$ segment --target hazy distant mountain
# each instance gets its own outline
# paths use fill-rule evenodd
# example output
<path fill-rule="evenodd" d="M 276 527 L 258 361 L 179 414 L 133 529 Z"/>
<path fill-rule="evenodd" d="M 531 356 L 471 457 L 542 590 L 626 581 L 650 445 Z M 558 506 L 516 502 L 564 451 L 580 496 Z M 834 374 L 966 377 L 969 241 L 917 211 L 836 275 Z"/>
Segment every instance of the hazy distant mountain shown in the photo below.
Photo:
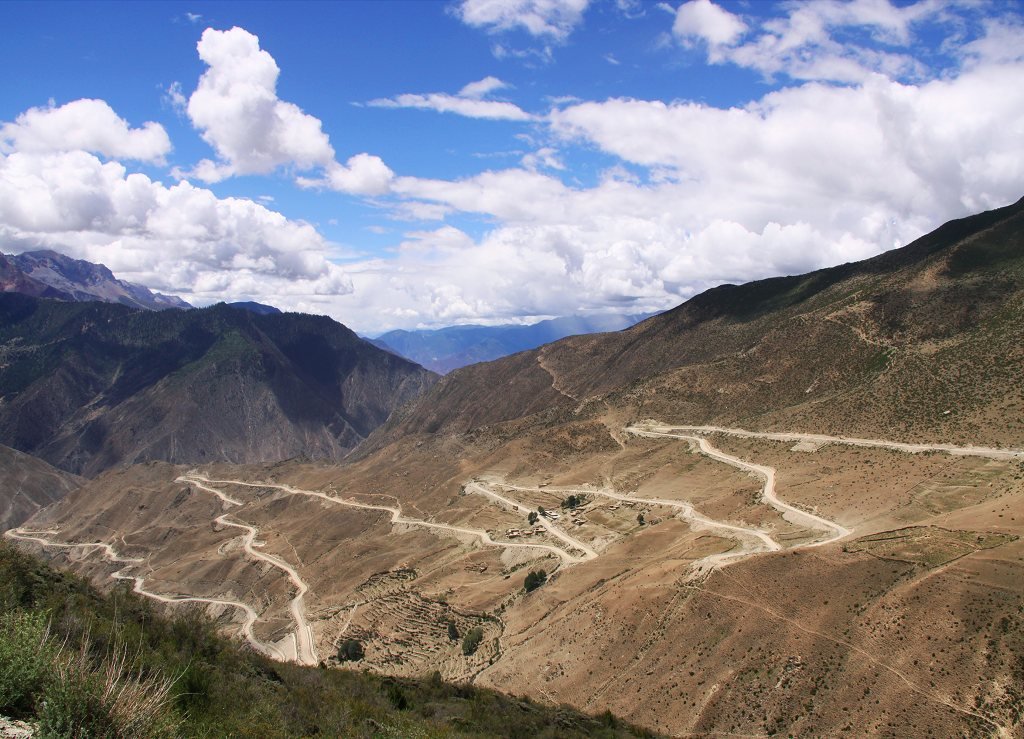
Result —
<path fill-rule="evenodd" d="M 161 310 L 170 308 L 187 309 L 193 307 L 179 298 L 152 292 L 146 287 L 117 279 L 108 268 L 103 265 L 71 258 L 51 250 L 42 250 L 13 255 L 0 255 L 0 291 L 21 293 L 38 297 L 46 297 L 69 301 L 98 301 L 121 304 L 151 310 Z"/>
<path fill-rule="evenodd" d="M 273 306 L 252 301 L 239 301 L 226 304 L 230 307 L 248 311 L 260 315 L 282 314 L 281 310 Z"/>
<path fill-rule="evenodd" d="M 530 325 L 510 325 L 490 326 L 462 325 L 433 330 L 392 331 L 370 340 L 376 345 L 397 353 L 441 374 L 478 362 L 489 361 L 574 335 L 616 331 L 627 328 L 652 315 L 617 315 L 612 314 L 587 317 L 575 316 L 557 318 Z"/>
<path fill-rule="evenodd" d="M 340 459 L 400 406 L 430 385 L 436 376 L 409 361 L 370 345 L 330 318 L 297 314 L 259 315 L 220 304 L 206 309 L 152 312 L 95 302 L 79 303 L 44 300 L 16 294 L 0 294 L 0 442 L 40 457 L 64 470 L 89 475 L 118 464 L 154 460 L 188 463 L 216 461 L 255 462 L 297 457 Z"/>

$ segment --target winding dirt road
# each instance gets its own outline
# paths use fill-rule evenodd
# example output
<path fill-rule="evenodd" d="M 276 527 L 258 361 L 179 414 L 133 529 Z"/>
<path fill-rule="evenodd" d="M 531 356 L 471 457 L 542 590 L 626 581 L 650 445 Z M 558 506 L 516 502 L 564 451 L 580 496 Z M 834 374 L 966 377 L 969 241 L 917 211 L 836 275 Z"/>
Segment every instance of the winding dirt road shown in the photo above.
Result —
<path fill-rule="evenodd" d="M 547 530 L 550 534 L 562 540 L 572 548 L 583 552 L 583 556 L 580 561 L 598 558 L 598 553 L 583 542 L 573 537 L 556 526 L 544 516 L 538 516 L 537 523 Z M 479 493 L 508 507 L 515 511 L 524 511 L 528 512 L 532 509 L 524 504 L 501 495 L 488 487 L 482 481 L 474 481 L 466 484 L 466 490 Z"/>
<path fill-rule="evenodd" d="M 800 548 L 820 546 L 831 543 L 849 535 L 852 531 L 832 521 L 800 509 L 780 499 L 775 490 L 776 469 L 769 466 L 750 463 L 728 454 L 716 448 L 704 437 L 683 433 L 677 433 L 678 430 L 687 430 L 687 427 L 655 427 L 644 425 L 627 427 L 626 431 L 635 435 L 651 438 L 674 438 L 688 441 L 697 445 L 701 452 L 709 457 L 752 473 L 764 480 L 761 495 L 763 500 L 781 512 L 786 519 L 795 524 L 830 531 L 832 535 L 823 540 L 806 545 Z"/>
<path fill-rule="evenodd" d="M 699 577 L 713 570 L 736 562 L 758 553 L 779 551 L 783 547 L 770 534 L 760 529 L 730 524 L 710 518 L 696 511 L 692 504 L 685 501 L 654 498 L 642 498 L 600 488 L 527 487 L 501 482 L 496 484 L 503 489 L 540 493 L 579 493 L 629 502 L 670 507 L 678 510 L 683 519 L 703 528 L 721 531 L 740 540 L 742 549 L 712 555 L 695 561 L 692 565 L 694 576 Z M 704 437 L 677 432 L 692 429 L 709 430 L 713 427 L 689 427 L 665 426 L 652 421 L 623 429 L 632 435 L 656 438 L 673 438 L 691 442 L 704 455 L 756 475 L 763 481 L 761 499 L 781 512 L 784 518 L 797 525 L 829 532 L 826 538 L 796 548 L 816 547 L 831 543 L 852 534 L 852 530 L 830 520 L 802 510 L 780 499 L 775 490 L 776 470 L 769 466 L 751 463 L 717 449 Z M 527 506 L 500 494 L 481 481 L 475 480 L 466 486 L 467 490 L 477 492 L 514 509 L 528 510 Z M 589 559 L 598 556 L 595 551 L 541 517 L 544 527 L 570 545 L 584 551 Z M 804 435 L 793 434 L 794 439 Z"/>
<path fill-rule="evenodd" d="M 626 431 L 638 435 L 657 434 L 661 435 L 681 433 L 718 433 L 740 437 L 799 442 L 803 441 L 821 444 L 832 443 L 864 447 L 884 448 L 907 453 L 940 452 L 958 456 L 976 456 L 1002 460 L 1024 459 L 1024 450 L 976 446 L 959 446 L 947 444 L 916 444 L 874 439 L 869 439 L 788 432 L 756 432 L 736 428 L 707 426 L 670 425 L 655 421 L 644 421 L 633 426 L 627 427 Z"/>
<path fill-rule="evenodd" d="M 709 518 L 700 513 L 689 503 L 684 501 L 654 498 L 642 498 L 600 488 L 589 488 L 553 487 L 539 488 L 500 483 L 503 488 L 527 492 L 576 494 L 593 495 L 620 501 L 669 507 L 677 509 L 680 517 L 701 528 L 718 529 L 735 538 L 740 540 L 742 548 L 738 551 L 730 551 L 712 555 L 693 561 L 692 566 L 695 575 L 702 575 L 718 567 L 758 553 L 779 551 L 783 548 L 767 533 L 759 529 L 730 524 Z"/>
<path fill-rule="evenodd" d="M 252 607 L 242 602 L 227 599 L 177 595 L 169 596 L 146 590 L 143 585 L 145 578 L 141 576 L 124 574 L 126 569 L 145 561 L 140 558 L 130 558 L 122 557 L 109 545 L 101 542 L 87 543 L 59 542 L 41 535 L 54 535 L 60 532 L 55 530 L 29 531 L 19 528 L 6 531 L 5 536 L 14 539 L 34 541 L 42 546 L 54 548 L 77 548 L 101 550 L 108 561 L 129 566 L 109 575 L 113 579 L 133 581 L 133 591 L 140 595 L 165 603 L 205 603 L 229 606 L 240 609 L 245 613 L 246 619 L 242 626 L 242 633 L 247 642 L 257 651 L 271 658 L 286 661 L 287 657 L 276 645 L 263 642 L 256 638 L 253 628 L 259 616 Z"/>
<path fill-rule="evenodd" d="M 763 481 L 761 498 L 794 524 L 827 532 L 827 537 L 796 548 L 821 546 L 849 536 L 853 531 L 837 523 L 798 508 L 780 499 L 775 489 L 776 470 L 769 466 L 748 462 L 715 448 L 702 434 L 712 433 L 782 441 L 846 444 L 856 446 L 885 448 L 908 453 L 935 452 L 1000 459 L 1024 458 L 1023 450 L 982 447 L 907 443 L 814 434 L 761 432 L 713 426 L 668 425 L 653 420 L 625 427 L 624 432 L 642 437 L 679 439 L 692 443 L 701 454 L 755 475 Z M 179 595 L 164 595 L 145 590 L 143 576 L 125 574 L 125 570 L 145 560 L 121 557 L 111 545 L 99 542 L 85 544 L 61 542 L 50 538 L 60 531 L 13 529 L 4 534 L 10 538 L 34 541 L 46 547 L 100 549 L 107 560 L 127 566 L 111 575 L 114 579 L 133 580 L 135 593 L 166 603 L 192 602 L 225 605 L 243 610 L 246 618 L 241 631 L 255 650 L 274 658 L 314 665 L 318 663 L 314 637 L 307 617 L 304 598 L 309 588 L 296 569 L 280 557 L 259 551 L 258 527 L 234 520 L 226 512 L 214 520 L 223 526 L 241 529 L 244 552 L 284 572 L 296 590 L 289 607 L 295 626 L 291 650 L 257 640 L 253 628 L 259 616 L 250 605 L 230 599 Z M 289 494 L 322 499 L 333 504 L 388 513 L 391 524 L 424 528 L 479 540 L 483 545 L 507 549 L 528 549 L 553 554 L 569 566 L 599 557 L 598 551 L 541 516 L 539 522 L 545 530 L 565 544 L 568 549 L 548 544 L 495 541 L 487 531 L 411 518 L 403 515 L 400 507 L 342 499 L 322 492 L 305 490 L 282 484 L 228 479 L 214 480 L 193 471 L 176 479 L 218 497 L 227 506 L 241 507 L 246 504 L 217 487 L 227 485 L 276 490 Z M 502 492 L 518 490 L 541 493 L 581 493 L 621 501 L 676 508 L 680 517 L 701 528 L 718 530 L 740 541 L 741 549 L 708 556 L 693 563 L 693 571 L 699 575 L 759 553 L 779 551 L 783 547 L 765 530 L 731 524 L 706 517 L 686 501 L 638 497 L 600 488 L 541 488 L 518 486 L 502 482 L 472 480 L 466 484 L 466 491 L 485 496 L 503 506 L 526 513 L 528 507 Z M 355 604 L 348 618 L 347 628 L 359 604 Z"/>
<path fill-rule="evenodd" d="M 290 602 L 289 610 L 295 623 L 294 642 L 294 661 L 307 665 L 316 665 L 320 662 L 316 652 L 312 629 L 306 617 L 304 597 L 310 588 L 293 567 L 279 557 L 256 550 L 256 537 L 259 532 L 257 528 L 248 524 L 233 521 L 228 519 L 228 514 L 224 514 L 214 519 L 218 524 L 241 529 L 246 532 L 243 536 L 243 547 L 246 553 L 255 558 L 264 561 L 286 573 L 296 589 L 296 594 Z M 229 505 L 240 506 L 244 504 L 222 491 L 209 485 L 212 481 L 206 480 L 193 475 L 179 476 L 175 481 L 190 484 L 213 494 Z"/>
<path fill-rule="evenodd" d="M 537 549 L 555 554 L 568 563 L 576 563 L 590 558 L 586 555 L 577 556 L 558 547 L 544 544 L 532 544 L 498 541 L 493 539 L 487 531 L 425 521 L 404 516 L 400 508 L 376 504 L 370 504 L 337 498 L 318 491 L 311 491 L 295 488 L 291 486 L 264 482 L 256 483 L 237 480 L 213 480 L 193 473 L 178 479 L 188 482 L 204 483 L 212 485 L 223 484 L 239 485 L 249 487 L 275 489 L 291 494 L 319 498 L 335 504 L 356 508 L 386 512 L 390 514 L 392 524 L 399 524 L 438 530 L 479 539 L 484 545 L 502 548 L 514 548 Z"/>
<path fill-rule="evenodd" d="M 304 598 L 309 589 L 307 584 L 302 580 L 295 569 L 277 557 L 254 549 L 258 529 L 247 524 L 230 521 L 226 513 L 215 520 L 222 525 L 243 529 L 246 533 L 243 539 L 243 545 L 246 552 L 255 558 L 262 560 L 285 572 L 296 589 L 296 594 L 291 601 L 289 609 L 296 626 L 295 635 L 295 660 L 304 665 L 316 665 L 320 662 L 316 653 L 312 630 L 306 618 Z"/>

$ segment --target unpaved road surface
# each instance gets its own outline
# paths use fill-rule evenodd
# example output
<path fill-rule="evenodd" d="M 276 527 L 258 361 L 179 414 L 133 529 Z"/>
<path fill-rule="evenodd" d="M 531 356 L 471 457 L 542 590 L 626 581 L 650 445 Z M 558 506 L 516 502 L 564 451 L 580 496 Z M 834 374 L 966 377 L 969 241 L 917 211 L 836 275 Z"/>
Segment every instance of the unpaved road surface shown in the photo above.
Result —
<path fill-rule="evenodd" d="M 246 533 L 242 542 L 246 552 L 253 557 L 264 561 L 285 572 L 296 589 L 296 594 L 289 606 L 291 614 L 296 625 L 295 636 L 295 658 L 300 664 L 317 665 L 319 661 L 315 649 L 311 628 L 306 618 L 304 598 L 309 589 L 307 584 L 302 580 L 295 569 L 276 556 L 258 551 L 254 548 L 258 529 L 247 524 L 230 521 L 226 513 L 215 520 L 222 525 L 244 529 Z"/>
<path fill-rule="evenodd" d="M 709 518 L 700 513 L 689 503 L 684 501 L 654 498 L 643 498 L 603 488 L 546 487 L 540 488 L 513 485 L 508 483 L 499 483 L 503 488 L 525 492 L 579 494 L 598 496 L 620 501 L 669 507 L 677 509 L 679 516 L 697 527 L 724 532 L 728 536 L 738 539 L 741 545 L 741 549 L 707 556 L 691 563 L 695 576 L 700 576 L 714 569 L 758 553 L 778 551 L 783 548 L 768 533 L 759 529 L 730 524 Z"/>
<path fill-rule="evenodd" d="M 718 433 L 740 437 L 799 442 L 804 441 L 819 444 L 832 443 L 855 446 L 884 448 L 907 453 L 940 452 L 960 456 L 976 456 L 1002 460 L 1024 459 L 1024 450 L 976 446 L 960 446 L 945 444 L 916 444 L 883 440 L 787 432 L 757 432 L 734 428 L 711 426 L 670 425 L 655 421 L 645 421 L 625 429 L 631 433 L 642 435 L 649 433 L 671 434 Z"/>
<path fill-rule="evenodd" d="M 169 596 L 146 590 L 143 585 L 145 578 L 141 576 L 124 574 L 126 569 L 144 562 L 144 559 L 121 557 L 110 545 L 103 543 L 76 543 L 56 541 L 48 537 L 60 533 L 54 530 L 36 531 L 28 531 L 21 529 L 14 529 L 5 532 L 5 536 L 15 539 L 34 541 L 46 547 L 59 548 L 79 548 L 100 550 L 108 561 L 129 566 L 111 574 L 112 578 L 120 580 L 130 580 L 134 582 L 133 591 L 140 595 L 165 603 L 204 603 L 224 605 L 240 609 L 245 613 L 246 619 L 242 627 L 242 632 L 245 639 L 256 651 L 275 659 L 286 660 L 286 656 L 273 644 L 263 642 L 256 638 L 253 629 L 255 623 L 258 619 L 258 615 L 252 607 L 242 602 L 227 599 L 177 595 Z"/>
<path fill-rule="evenodd" d="M 315 665 L 319 663 L 311 627 L 306 617 L 304 598 L 309 589 L 307 584 L 293 567 L 279 557 L 256 550 L 256 540 L 259 530 L 251 525 L 230 520 L 227 513 L 214 519 L 218 524 L 241 529 L 246 532 L 243 536 L 243 547 L 246 553 L 255 558 L 266 562 L 286 573 L 296 589 L 296 594 L 291 601 L 289 609 L 295 623 L 294 652 L 294 660 L 306 665 Z M 242 502 L 233 498 L 220 489 L 211 486 L 212 481 L 193 475 L 179 476 L 176 481 L 194 485 L 199 488 L 213 494 L 229 505 L 242 506 Z"/>
<path fill-rule="evenodd" d="M 761 498 L 796 525 L 827 532 L 827 537 L 796 548 L 822 546 L 852 534 L 852 530 L 830 520 L 798 508 L 780 499 L 775 488 L 776 470 L 769 466 L 748 462 L 715 448 L 702 434 L 717 433 L 741 437 L 820 444 L 831 443 L 884 448 L 907 453 L 935 452 L 1000 459 L 1024 459 L 1024 450 L 982 447 L 908 443 L 801 433 L 758 432 L 714 426 L 669 425 L 655 421 L 645 421 L 623 429 L 628 433 L 641 437 L 678 439 L 692 443 L 701 454 L 755 475 L 763 481 Z M 55 541 L 56 530 L 36 531 L 13 529 L 4 534 L 10 538 L 34 541 L 44 546 L 100 550 L 109 561 L 127 565 L 111 577 L 134 581 L 134 589 L 138 594 L 166 603 L 200 602 L 241 608 L 246 617 L 241 631 L 254 649 L 273 658 L 317 665 L 314 636 L 306 615 L 304 596 L 310 590 L 295 568 L 281 558 L 258 550 L 258 528 L 232 519 L 225 513 L 215 519 L 218 524 L 243 530 L 244 552 L 284 572 L 297 591 L 289 606 L 295 627 L 292 650 L 258 640 L 252 631 L 259 616 L 250 605 L 230 599 L 154 593 L 143 588 L 145 577 L 123 572 L 142 563 L 142 559 L 121 557 L 111 545 L 99 542 L 83 544 Z M 177 482 L 187 483 L 218 497 L 227 506 L 241 507 L 246 504 L 216 486 L 230 485 L 273 490 L 320 499 L 336 505 L 388 513 L 392 524 L 424 528 L 479 540 L 483 545 L 507 549 L 528 549 L 557 556 L 567 565 L 582 563 L 600 556 L 593 548 L 542 516 L 538 522 L 569 549 L 549 544 L 497 541 L 486 531 L 406 517 L 399 507 L 343 499 L 335 496 L 276 483 L 211 479 L 194 471 L 178 478 Z M 740 549 L 709 556 L 694 562 L 692 568 L 698 575 L 754 555 L 783 549 L 767 531 L 714 520 L 700 513 L 687 501 L 647 498 L 596 488 L 539 488 L 518 486 L 499 481 L 477 479 L 466 483 L 466 491 L 480 494 L 507 508 L 527 513 L 528 507 L 507 495 L 507 491 L 582 493 L 621 501 L 676 508 L 680 517 L 701 528 L 720 531 L 740 542 Z M 350 623 L 357 607 L 357 603 L 348 617 Z"/>
<path fill-rule="evenodd" d="M 583 553 L 581 561 L 597 558 L 599 554 L 586 544 L 565 532 L 543 516 L 538 516 L 537 523 L 547 530 L 550 534 L 563 541 L 571 547 Z M 524 518 L 529 514 L 530 508 L 524 504 L 504 496 L 489 487 L 486 483 L 479 481 L 474 481 L 466 484 L 466 491 L 476 492 L 500 503 L 514 511 L 525 512 Z"/>
<path fill-rule="evenodd" d="M 555 554 L 569 564 L 587 560 L 587 555 L 577 556 L 558 547 L 544 544 L 529 544 L 494 540 L 486 530 L 466 528 L 406 517 L 402 513 L 400 508 L 378 504 L 371 504 L 338 498 L 318 491 L 311 491 L 274 483 L 241 481 L 237 480 L 213 480 L 194 474 L 190 474 L 180 479 L 192 482 L 201 482 L 212 485 L 223 484 L 239 485 L 249 487 L 275 489 L 291 494 L 319 498 L 335 504 L 356 508 L 386 512 L 390 514 L 392 524 L 399 524 L 438 530 L 479 539 L 484 545 L 502 548 L 515 548 L 536 549 Z"/>
<path fill-rule="evenodd" d="M 776 469 L 769 466 L 750 463 L 716 449 L 705 437 L 679 432 L 686 431 L 685 427 L 653 427 L 644 425 L 627 427 L 626 431 L 635 435 L 651 438 L 674 438 L 688 441 L 697 445 L 701 452 L 709 457 L 752 473 L 764 480 L 761 495 L 764 501 L 778 510 L 790 521 L 798 525 L 830 531 L 830 537 L 804 546 L 821 546 L 848 536 L 852 531 L 832 521 L 800 509 L 780 499 L 775 490 Z"/>

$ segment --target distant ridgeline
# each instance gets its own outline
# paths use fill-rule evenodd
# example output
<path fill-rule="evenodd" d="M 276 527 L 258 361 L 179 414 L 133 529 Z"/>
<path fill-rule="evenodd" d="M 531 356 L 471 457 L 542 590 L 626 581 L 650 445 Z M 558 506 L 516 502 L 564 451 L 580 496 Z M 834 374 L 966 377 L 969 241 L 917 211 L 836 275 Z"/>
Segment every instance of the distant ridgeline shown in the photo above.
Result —
<path fill-rule="evenodd" d="M 44 250 L 12 255 L 0 254 L 0 292 L 12 292 L 67 301 L 98 301 L 121 304 L 149 310 L 161 310 L 171 308 L 185 309 L 193 307 L 179 298 L 152 292 L 146 287 L 117 279 L 108 268 L 103 265 L 71 258 L 54 251 Z"/>
<path fill-rule="evenodd" d="M 62 302 L 13 293 L 0 294 L 0 443 L 39 457 L 64 470 L 90 476 L 112 466 L 156 459 L 179 463 L 226 461 L 249 464 L 296 457 L 340 459 L 403 404 L 431 385 L 437 377 L 416 364 L 375 347 L 328 317 L 274 313 L 260 314 L 223 305 L 184 311 L 142 311 L 121 305 L 93 302 Z"/>
<path fill-rule="evenodd" d="M 906 246 L 866 260 L 804 274 L 712 288 L 671 309 L 623 331 L 566 338 L 543 347 L 454 371 L 363 449 L 361 455 L 410 433 L 459 433 L 560 408 L 575 409 L 583 399 L 602 397 L 634 418 L 685 418 L 688 423 L 811 429 L 828 434 L 985 442 L 1019 443 L 1019 431 L 1003 422 L 1024 413 L 1024 202 L 949 222 Z"/>
<path fill-rule="evenodd" d="M 453 326 L 434 330 L 394 330 L 370 340 L 376 345 L 413 360 L 425 367 L 441 374 L 478 362 L 490 361 L 570 336 L 603 332 L 618 331 L 629 327 L 655 314 L 629 315 L 609 314 L 589 317 L 575 316 L 552 319 L 529 325 L 478 326 L 474 325 Z"/>

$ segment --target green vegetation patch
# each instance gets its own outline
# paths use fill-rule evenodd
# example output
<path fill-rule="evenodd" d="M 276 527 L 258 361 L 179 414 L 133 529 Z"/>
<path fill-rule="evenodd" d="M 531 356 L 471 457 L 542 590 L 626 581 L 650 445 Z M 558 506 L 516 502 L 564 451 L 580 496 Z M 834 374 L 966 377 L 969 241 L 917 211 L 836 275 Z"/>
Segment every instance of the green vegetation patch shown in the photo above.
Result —
<path fill-rule="evenodd" d="M 526 577 L 524 583 L 524 589 L 526 592 L 530 592 L 542 586 L 547 580 L 547 573 L 542 569 L 529 572 Z"/>
<path fill-rule="evenodd" d="M 462 650 L 464 655 L 468 656 L 475 653 L 483 639 L 483 631 L 481 627 L 474 627 L 466 632 L 462 642 Z"/>
<path fill-rule="evenodd" d="M 867 366 L 867 372 L 870 374 L 878 374 L 887 370 L 891 363 L 893 355 L 893 350 L 889 348 L 885 348 L 880 350 L 869 359 Z"/>
<path fill-rule="evenodd" d="M 338 659 L 343 662 L 350 661 L 361 661 L 364 657 L 364 650 L 362 645 L 359 641 L 352 639 L 346 639 L 339 645 L 338 652 Z"/>
<path fill-rule="evenodd" d="M 949 530 L 934 526 L 914 526 L 875 534 L 860 538 L 845 545 L 843 550 L 851 552 L 864 552 L 880 558 L 920 564 L 930 568 L 944 564 L 979 550 L 994 548 L 1015 540 L 1016 536 L 998 533 L 961 530 Z"/>

